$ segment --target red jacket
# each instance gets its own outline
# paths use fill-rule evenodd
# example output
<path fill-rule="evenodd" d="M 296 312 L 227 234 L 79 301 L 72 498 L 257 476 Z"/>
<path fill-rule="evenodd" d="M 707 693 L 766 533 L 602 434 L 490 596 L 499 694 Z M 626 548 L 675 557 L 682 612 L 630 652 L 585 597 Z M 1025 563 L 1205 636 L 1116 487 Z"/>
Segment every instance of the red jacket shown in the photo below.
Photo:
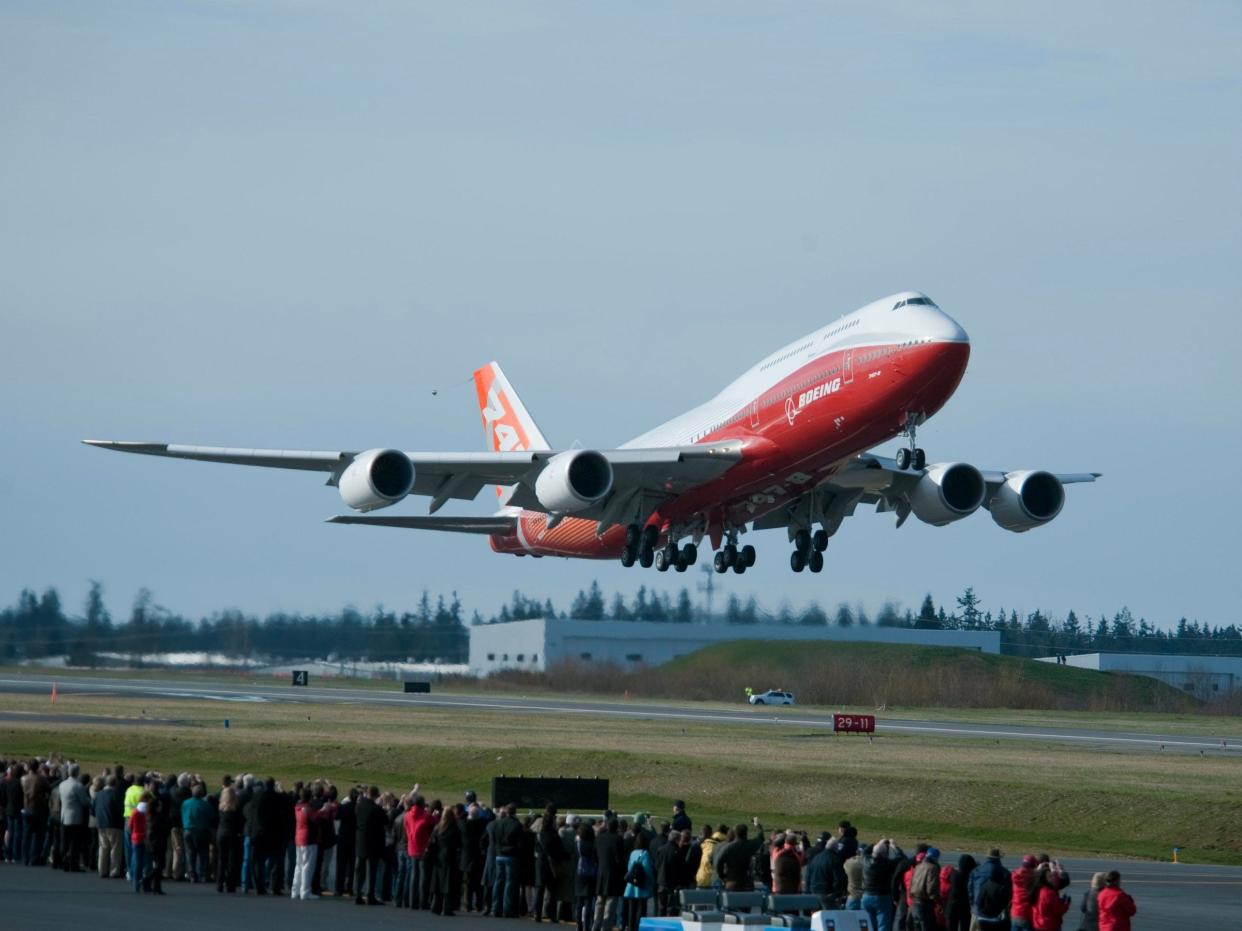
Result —
<path fill-rule="evenodd" d="M 317 843 L 315 831 L 318 822 L 322 820 L 326 814 L 330 816 L 330 812 L 324 809 L 316 809 L 307 803 L 298 803 L 295 807 L 295 846 L 308 846 Z"/>
<path fill-rule="evenodd" d="M 413 806 L 405 815 L 405 822 L 407 845 L 407 852 L 410 857 L 421 859 L 427 848 L 435 822 L 433 817 L 425 806 Z"/>
<path fill-rule="evenodd" d="M 1097 898 L 1099 916 L 1098 921 L 1100 931 L 1130 931 L 1131 926 L 1130 918 L 1136 914 L 1137 909 L 1132 897 L 1118 887 L 1105 887 L 1099 891 Z"/>
<path fill-rule="evenodd" d="M 1070 903 L 1062 899 L 1059 892 L 1049 886 L 1045 885 L 1040 888 L 1037 900 L 1032 911 L 1032 925 L 1036 931 L 1060 931 L 1063 917 L 1068 910 Z"/>
<path fill-rule="evenodd" d="M 148 818 L 148 814 L 136 807 L 130 817 L 130 837 L 132 845 L 141 845 L 145 844 L 147 832 Z"/>
<path fill-rule="evenodd" d="M 1031 879 L 1034 871 L 1025 866 L 1020 866 L 1011 873 L 1012 891 L 1010 918 L 1030 921 L 1032 916 L 1032 908 L 1028 898 Z"/>

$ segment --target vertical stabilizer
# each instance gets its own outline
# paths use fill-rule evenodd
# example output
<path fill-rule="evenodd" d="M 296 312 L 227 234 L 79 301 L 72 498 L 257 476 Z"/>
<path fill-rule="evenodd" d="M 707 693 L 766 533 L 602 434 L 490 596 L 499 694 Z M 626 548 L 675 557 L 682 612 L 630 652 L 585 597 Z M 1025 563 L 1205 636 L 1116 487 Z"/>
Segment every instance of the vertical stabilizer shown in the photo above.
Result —
<path fill-rule="evenodd" d="M 508 380 L 498 363 L 491 362 L 473 373 L 487 449 L 498 452 L 549 450 L 551 447 Z M 497 486 L 497 493 L 502 507 L 512 494 L 512 486 Z"/>

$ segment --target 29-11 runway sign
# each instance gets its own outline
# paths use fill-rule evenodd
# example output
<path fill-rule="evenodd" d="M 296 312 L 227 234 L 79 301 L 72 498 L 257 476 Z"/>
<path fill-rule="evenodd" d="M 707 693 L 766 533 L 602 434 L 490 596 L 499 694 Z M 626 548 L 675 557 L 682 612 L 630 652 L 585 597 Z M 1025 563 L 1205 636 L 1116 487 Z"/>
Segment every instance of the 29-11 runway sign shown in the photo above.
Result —
<path fill-rule="evenodd" d="M 833 728 L 836 733 L 852 733 L 871 734 L 875 732 L 876 719 L 875 715 L 847 714 L 833 713 Z"/>

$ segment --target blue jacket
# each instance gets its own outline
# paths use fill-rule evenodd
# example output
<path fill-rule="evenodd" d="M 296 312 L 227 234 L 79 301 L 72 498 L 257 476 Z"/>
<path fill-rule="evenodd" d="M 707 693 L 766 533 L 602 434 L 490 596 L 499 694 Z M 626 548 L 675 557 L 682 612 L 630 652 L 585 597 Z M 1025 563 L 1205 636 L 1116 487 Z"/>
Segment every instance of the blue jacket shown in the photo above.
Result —
<path fill-rule="evenodd" d="M 645 899 L 654 896 L 655 876 L 652 860 L 647 850 L 635 849 L 631 853 L 627 863 L 626 874 L 636 862 L 641 863 L 644 871 L 644 882 L 642 886 L 636 886 L 631 883 L 627 883 L 624 890 L 623 897 L 629 899 L 638 898 Z"/>
<path fill-rule="evenodd" d="M 182 802 L 181 813 L 183 830 L 209 831 L 211 827 L 212 811 L 211 805 L 203 798 L 192 797 Z"/>
<path fill-rule="evenodd" d="M 979 894 L 985 884 L 992 878 L 1004 885 L 1009 886 L 1011 882 L 1010 873 L 997 858 L 989 857 L 970 874 L 968 881 L 968 894 L 972 912 L 977 914 L 977 906 Z"/>

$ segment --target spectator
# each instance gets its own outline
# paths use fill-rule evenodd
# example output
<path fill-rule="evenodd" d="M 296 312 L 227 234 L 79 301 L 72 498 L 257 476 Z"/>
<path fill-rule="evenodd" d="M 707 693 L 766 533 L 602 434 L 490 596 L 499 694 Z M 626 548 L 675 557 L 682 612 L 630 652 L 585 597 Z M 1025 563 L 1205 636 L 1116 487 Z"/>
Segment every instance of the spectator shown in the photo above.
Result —
<path fill-rule="evenodd" d="M 459 822 L 462 838 L 461 866 L 465 888 L 465 907 L 468 912 L 481 912 L 484 907 L 482 880 L 485 864 L 484 833 L 489 822 L 483 816 L 483 810 L 472 797 L 467 806 L 465 819 Z M 468 798 L 473 796 L 474 792 L 467 792 Z"/>
<path fill-rule="evenodd" d="M 205 882 L 208 876 L 208 849 L 212 812 L 210 804 L 206 801 L 206 786 L 199 781 L 193 785 L 190 798 L 183 803 L 181 817 L 184 837 L 189 855 L 188 873 L 191 883 Z"/>
<path fill-rule="evenodd" d="M 129 826 L 132 854 L 131 867 L 131 882 L 135 893 L 142 892 L 144 876 L 151 865 L 147 843 L 148 829 L 148 816 L 155 797 L 148 791 L 143 791 L 130 817 Z"/>
<path fill-rule="evenodd" d="M 761 840 L 749 840 L 749 830 L 746 824 L 738 824 L 734 830 L 735 838 L 725 844 L 716 851 L 717 863 L 716 871 L 726 891 L 752 891 L 754 887 L 751 864 L 754 855 L 761 845 Z M 757 819 L 753 819 L 759 839 L 763 834 L 763 830 Z"/>
<path fill-rule="evenodd" d="M 656 887 L 656 916 L 675 916 L 680 914 L 675 902 L 678 889 L 683 881 L 688 850 L 688 834 L 679 831 L 669 835 L 667 839 L 652 856 L 655 871 Z"/>
<path fill-rule="evenodd" d="M 180 815 L 183 804 L 190 796 L 190 778 L 188 773 L 182 773 L 176 779 L 176 784 L 170 791 L 170 801 L 174 815 L 170 829 L 170 840 L 171 860 L 169 878 L 176 882 L 184 881 L 186 874 L 186 863 L 187 859 L 183 825 Z"/>
<path fill-rule="evenodd" d="M 335 880 L 335 895 L 340 896 L 352 895 L 353 887 L 356 841 L 356 824 L 355 817 L 356 805 L 359 795 L 357 788 L 351 788 L 342 800 L 335 813 L 338 844 L 336 857 L 338 865 Z"/>
<path fill-rule="evenodd" d="M 1021 865 L 1011 874 L 1011 884 L 1012 888 L 1010 910 L 1010 916 L 1012 931 L 1033 931 L 1031 902 L 1029 897 L 1030 889 L 1038 863 L 1036 856 L 1027 854 L 1023 857 Z"/>
<path fill-rule="evenodd" d="M 773 838 L 771 860 L 772 883 L 771 888 L 774 894 L 795 894 L 800 891 L 801 881 L 801 865 L 790 835 L 780 834 Z"/>
<path fill-rule="evenodd" d="M 460 857 L 461 834 L 458 829 L 456 807 L 450 807 L 444 811 L 432 834 L 426 855 L 431 873 L 430 891 L 431 895 L 430 909 L 435 915 L 454 916 L 461 897 L 461 880 Z"/>
<path fill-rule="evenodd" d="M 516 806 L 511 803 L 501 811 L 494 836 L 495 848 L 495 881 L 493 891 L 493 913 L 498 917 L 514 918 L 518 916 L 517 892 L 519 887 L 518 860 L 522 851 L 522 827 L 516 817 Z"/>
<path fill-rule="evenodd" d="M 377 897 L 377 875 L 384 848 L 385 815 L 377 801 L 380 794 L 378 787 L 373 785 L 359 798 L 356 808 L 356 837 L 355 904 L 360 905 L 377 905 L 382 904 Z"/>
<path fill-rule="evenodd" d="M 578 829 L 575 839 L 576 863 L 574 873 L 575 889 L 573 913 L 577 931 L 592 931 L 594 916 L 594 903 L 599 873 L 599 863 L 595 840 L 595 832 L 589 824 L 583 823 Z"/>
<path fill-rule="evenodd" d="M 68 766 L 68 774 L 58 786 L 63 847 L 63 869 L 68 872 L 83 872 L 82 865 L 87 839 L 87 827 L 90 799 L 88 789 L 82 784 L 79 764 L 73 763 Z"/>
<path fill-rule="evenodd" d="M 98 871 L 101 878 L 123 878 L 125 873 L 124 858 L 123 854 L 124 848 L 121 837 L 124 825 L 122 796 L 117 787 L 117 777 L 113 774 L 106 776 L 104 788 L 95 796 L 94 805 L 95 815 L 99 837 Z"/>
<path fill-rule="evenodd" d="M 1099 931 L 1131 931 L 1131 918 L 1138 912 L 1133 898 L 1120 887 L 1121 877 L 1118 871 L 1110 871 L 1106 876 L 1104 884 L 1097 897 L 1099 916 Z"/>
<path fill-rule="evenodd" d="M 866 911 L 877 931 L 890 931 L 893 922 L 894 902 L 892 893 L 894 874 L 899 861 L 904 859 L 902 852 L 890 838 L 883 838 L 863 854 L 862 897 L 860 903 L 862 910 Z M 822 859 L 827 860 L 827 854 L 812 861 L 812 868 Z"/>
<path fill-rule="evenodd" d="M 638 931 L 639 923 L 647 908 L 648 903 L 654 894 L 654 867 L 649 852 L 650 838 L 646 832 L 639 830 L 635 834 L 634 847 L 627 860 L 623 898 L 625 907 L 624 926 L 627 931 Z"/>
<path fill-rule="evenodd" d="M 692 830 L 692 823 L 685 810 L 685 803 L 682 799 L 673 802 L 672 830 L 679 832 Z"/>
<path fill-rule="evenodd" d="M 972 855 L 964 854 L 959 857 L 957 869 L 953 871 L 947 892 L 942 882 L 942 893 L 944 900 L 945 926 L 948 931 L 968 931 L 971 923 L 972 911 L 969 889 L 971 876 L 978 866 Z"/>
<path fill-rule="evenodd" d="M 614 817 L 607 820 L 604 831 L 596 838 L 596 850 L 599 870 L 596 888 L 596 898 L 593 931 L 609 931 L 616 923 L 616 911 L 618 899 L 622 897 L 625 889 L 625 877 L 627 870 L 627 858 L 618 820 Z"/>
<path fill-rule="evenodd" d="M 550 804 L 545 810 L 535 837 L 535 896 L 532 916 L 537 923 L 545 917 L 552 922 L 558 921 L 557 896 L 557 884 L 568 855 L 564 849 L 556 826 L 557 808 Z"/>
<path fill-rule="evenodd" d="M 1070 896 L 1060 896 L 1058 879 L 1048 863 L 1043 863 L 1038 866 L 1031 880 L 1027 897 L 1031 905 L 1031 922 L 1035 931 L 1060 931 L 1064 916 L 1070 907 Z"/>
<path fill-rule="evenodd" d="M 1080 922 L 1079 931 L 1099 931 L 1099 919 L 1098 896 L 1105 884 L 1106 876 L 1105 872 L 1095 872 L 1092 877 L 1089 887 L 1084 894 L 1080 909 L 1083 917 Z"/>
<path fill-rule="evenodd" d="M 236 891 L 240 877 L 245 827 L 244 815 L 239 806 L 238 795 L 232 786 L 223 789 L 218 800 L 216 839 L 218 858 L 216 870 L 216 887 L 218 893 Z"/>
<path fill-rule="evenodd" d="M 716 850 L 726 842 L 726 836 L 722 826 L 714 831 L 710 825 L 704 825 L 701 839 L 699 843 L 699 863 L 696 873 L 696 887 L 701 888 L 711 888 L 720 884 L 715 871 L 714 857 Z"/>
<path fill-rule="evenodd" d="M 933 847 L 929 847 L 922 860 L 913 871 L 909 891 L 910 902 L 916 931 L 936 931 L 935 907 L 940 901 L 940 887 L 939 882 L 940 866 L 938 862 L 939 851 Z"/>
<path fill-rule="evenodd" d="M 845 906 L 847 910 L 861 910 L 863 862 L 863 858 L 870 849 L 869 845 L 859 845 L 859 852 L 853 857 L 845 861 L 843 867 L 846 877 L 847 885 Z"/>
<path fill-rule="evenodd" d="M 406 880 L 407 886 L 404 897 L 410 907 L 415 909 L 430 908 L 430 901 L 424 900 L 421 894 L 424 887 L 424 873 L 429 867 L 424 860 L 435 824 L 433 817 L 427 808 L 425 798 L 417 792 L 420 786 L 416 785 L 412 791 L 408 809 L 404 815 L 406 850 L 409 867 Z"/>

